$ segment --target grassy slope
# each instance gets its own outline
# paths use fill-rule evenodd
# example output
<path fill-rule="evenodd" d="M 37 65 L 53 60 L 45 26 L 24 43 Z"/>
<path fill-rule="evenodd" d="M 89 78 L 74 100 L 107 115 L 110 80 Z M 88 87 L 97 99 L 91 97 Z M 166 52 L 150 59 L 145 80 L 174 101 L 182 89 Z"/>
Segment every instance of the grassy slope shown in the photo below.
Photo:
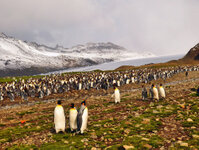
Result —
<path fill-rule="evenodd" d="M 173 149 L 190 149 L 199 148 L 199 120 L 198 118 L 199 112 L 198 108 L 199 104 L 198 97 L 189 89 L 194 88 L 199 84 L 199 80 L 193 81 L 191 80 L 187 81 L 183 74 L 173 77 L 173 81 L 180 80 L 184 82 L 166 86 L 167 96 L 166 100 L 158 102 L 140 101 L 140 90 L 132 92 L 126 91 L 121 86 L 122 96 L 122 103 L 115 105 L 109 95 L 105 96 L 88 97 L 89 118 L 88 131 L 83 135 L 75 135 L 68 132 L 68 131 L 64 134 L 54 134 L 53 129 L 53 112 L 55 104 L 51 103 L 45 104 L 40 103 L 34 106 L 28 106 L 18 109 L 5 110 L 1 112 L 0 117 L 2 118 L 0 124 L 0 142 L 2 148 L 15 149 L 66 149 L 70 148 L 75 149 L 90 149 L 94 147 L 111 149 L 115 149 L 123 145 L 130 145 L 134 147 L 134 149 L 160 149 L 161 147 Z M 69 103 L 73 102 L 73 100 L 68 100 L 63 103 L 68 118 Z M 190 73 L 190 79 L 199 77 L 198 73 Z M 26 120 L 26 124 L 21 124 L 19 120 Z M 74 102 L 79 105 L 81 98 Z"/>

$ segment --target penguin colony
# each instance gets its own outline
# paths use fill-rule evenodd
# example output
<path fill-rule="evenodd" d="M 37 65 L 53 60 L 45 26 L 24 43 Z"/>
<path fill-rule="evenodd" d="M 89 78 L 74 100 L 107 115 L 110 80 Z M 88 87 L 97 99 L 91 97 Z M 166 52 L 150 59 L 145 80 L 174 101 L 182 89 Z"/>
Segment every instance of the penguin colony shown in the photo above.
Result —
<path fill-rule="evenodd" d="M 199 66 L 186 66 L 182 67 L 170 67 L 158 69 L 147 69 L 149 68 L 124 71 L 104 72 L 92 72 L 73 74 L 63 74 L 65 75 L 58 74 L 54 74 L 40 78 L 36 79 L 30 78 L 27 80 L 20 79 L 19 81 L 15 81 L 11 83 L 0 83 L 0 102 L 8 98 L 11 102 L 18 98 L 24 101 L 28 101 L 29 97 L 35 98 L 33 97 L 41 98 L 41 99 L 52 94 L 63 93 L 74 90 L 88 90 L 92 88 L 97 89 L 104 89 L 106 90 L 115 86 L 113 85 L 119 86 L 117 87 L 127 84 L 133 83 L 137 84 L 142 83 L 148 83 L 153 80 L 161 79 L 165 80 L 172 77 L 173 75 L 184 72 L 193 71 L 199 71 Z M 157 95 L 157 91 L 156 87 L 152 87 L 154 88 L 149 92 L 155 99 L 159 99 Z M 119 103 L 119 97 L 116 101 Z M 142 92 L 146 94 L 146 90 Z M 160 96 L 164 97 L 164 93 Z M 159 90 L 162 92 L 161 87 Z M 146 97 L 144 97 L 142 93 L 143 99 Z M 119 95 L 118 93 L 114 96 Z"/>
<path fill-rule="evenodd" d="M 71 107 L 69 111 L 69 125 L 71 132 L 76 132 L 82 134 L 83 134 L 86 129 L 87 129 L 88 115 L 88 108 L 86 106 L 86 101 L 83 101 L 81 104 L 80 108 L 78 111 L 75 107 L 73 102 L 71 105 Z M 57 106 L 55 107 L 54 114 L 54 121 L 55 129 L 56 133 L 63 132 L 65 132 L 66 126 L 65 115 L 63 107 L 61 106 L 61 102 L 60 99 L 57 103 Z"/>

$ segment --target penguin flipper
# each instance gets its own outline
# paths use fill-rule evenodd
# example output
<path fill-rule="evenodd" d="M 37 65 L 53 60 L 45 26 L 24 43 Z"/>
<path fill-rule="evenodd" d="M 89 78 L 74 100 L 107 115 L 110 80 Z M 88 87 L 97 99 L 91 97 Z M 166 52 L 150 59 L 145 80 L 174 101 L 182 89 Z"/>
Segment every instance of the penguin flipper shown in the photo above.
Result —
<path fill-rule="evenodd" d="M 80 131 L 82 124 L 82 114 L 78 114 L 77 119 L 77 125 L 78 131 Z"/>

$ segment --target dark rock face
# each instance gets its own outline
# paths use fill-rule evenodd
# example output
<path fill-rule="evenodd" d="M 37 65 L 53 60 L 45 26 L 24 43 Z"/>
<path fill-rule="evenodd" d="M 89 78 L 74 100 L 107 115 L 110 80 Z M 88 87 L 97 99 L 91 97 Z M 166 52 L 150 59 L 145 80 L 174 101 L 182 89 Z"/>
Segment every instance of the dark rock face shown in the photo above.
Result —
<path fill-rule="evenodd" d="M 186 60 L 199 60 L 199 42 L 197 45 L 190 49 L 190 51 L 185 55 L 183 59 Z"/>

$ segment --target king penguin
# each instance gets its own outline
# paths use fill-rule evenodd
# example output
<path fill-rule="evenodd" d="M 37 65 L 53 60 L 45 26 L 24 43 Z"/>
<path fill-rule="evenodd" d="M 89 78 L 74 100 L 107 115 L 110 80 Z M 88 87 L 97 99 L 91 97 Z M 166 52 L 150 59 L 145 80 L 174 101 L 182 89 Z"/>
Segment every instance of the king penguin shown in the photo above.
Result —
<path fill-rule="evenodd" d="M 152 92 L 153 90 L 153 95 L 154 97 L 153 98 L 157 100 L 159 100 L 159 97 L 157 88 L 153 85 L 152 88 L 153 86 Z"/>
<path fill-rule="evenodd" d="M 77 117 L 77 121 L 78 133 L 79 131 L 82 135 L 83 134 L 85 129 L 87 129 L 88 115 L 88 108 L 86 106 L 86 101 L 83 101 L 81 104 L 81 106 L 78 113 Z"/>
<path fill-rule="evenodd" d="M 57 105 L 55 108 L 54 113 L 54 121 L 56 133 L 58 133 L 60 131 L 64 132 L 65 130 L 65 115 L 64 110 L 61 104 L 61 100 L 58 100 Z"/>
<path fill-rule="evenodd" d="M 114 94 L 112 96 L 114 95 L 115 99 L 115 103 L 120 103 L 120 92 L 118 88 L 116 87 L 114 87 Z"/>
<path fill-rule="evenodd" d="M 78 113 L 74 105 L 74 103 L 72 103 L 71 106 L 69 113 L 69 124 L 71 131 L 72 132 L 77 129 L 77 115 Z"/>
<path fill-rule="evenodd" d="M 144 85 L 142 87 L 142 100 L 145 100 L 147 97 L 147 91 Z"/>
<path fill-rule="evenodd" d="M 161 83 L 159 89 L 160 96 L 161 98 L 165 98 L 166 96 L 165 91 Z"/>

